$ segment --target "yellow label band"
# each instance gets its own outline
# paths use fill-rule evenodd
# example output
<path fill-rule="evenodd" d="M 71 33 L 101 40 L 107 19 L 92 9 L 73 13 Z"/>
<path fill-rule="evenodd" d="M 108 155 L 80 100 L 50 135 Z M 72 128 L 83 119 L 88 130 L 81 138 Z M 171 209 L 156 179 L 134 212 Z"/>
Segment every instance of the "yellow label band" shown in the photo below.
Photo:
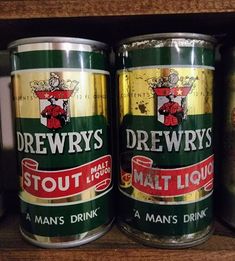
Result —
<path fill-rule="evenodd" d="M 164 83 L 169 85 L 169 81 L 173 81 L 171 88 L 177 87 L 176 88 L 189 85 L 190 89 L 189 93 L 187 96 L 187 114 L 192 115 L 212 113 L 212 91 L 213 71 L 206 68 L 179 68 L 175 69 L 149 68 L 147 69 L 138 69 L 131 71 L 129 70 L 119 71 L 118 78 L 120 105 L 120 121 L 126 114 L 139 115 L 146 115 L 151 116 L 155 115 L 159 100 L 155 98 L 156 94 L 154 93 L 153 86 L 155 84 L 164 88 Z M 173 77 L 177 77 L 177 79 L 173 79 Z"/>
<path fill-rule="evenodd" d="M 63 90 L 71 90 L 71 97 L 69 97 L 69 101 L 72 106 L 70 106 L 70 116 L 73 117 L 99 115 L 107 116 L 107 86 L 107 75 L 95 73 L 74 71 L 56 72 L 36 71 L 38 72 L 32 72 L 16 73 L 12 76 L 12 80 L 14 88 L 13 98 L 14 98 L 16 106 L 16 118 L 38 118 L 42 109 L 39 102 L 39 98 L 37 95 L 37 91 L 42 91 L 47 92 L 43 98 L 44 102 L 50 104 L 47 95 L 51 96 L 60 90 L 60 86 L 63 86 Z M 50 85 L 53 77 L 60 81 L 60 85 L 56 86 L 56 81 L 54 90 L 52 90 Z M 60 99 L 61 104 L 64 99 Z"/>

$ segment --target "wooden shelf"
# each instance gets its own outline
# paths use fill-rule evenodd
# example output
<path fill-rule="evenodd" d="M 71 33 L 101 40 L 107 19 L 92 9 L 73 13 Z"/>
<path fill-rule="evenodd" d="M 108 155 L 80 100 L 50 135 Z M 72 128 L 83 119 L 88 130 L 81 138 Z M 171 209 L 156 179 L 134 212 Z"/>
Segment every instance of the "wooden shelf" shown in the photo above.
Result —
<path fill-rule="evenodd" d="M 157 260 L 166 261 L 201 260 L 214 260 L 225 261 L 235 260 L 235 234 L 230 230 L 218 222 L 216 224 L 215 234 L 207 241 L 203 244 L 188 249 L 180 250 L 166 250 L 147 247 L 133 241 L 124 234 L 114 225 L 112 229 L 102 237 L 92 242 L 82 246 L 69 249 L 42 249 L 31 245 L 23 240 L 18 230 L 18 214 L 11 214 L 3 219 L 0 225 L 0 260 L 61 260 L 59 261 L 67 260 L 119 260 Z"/>
<path fill-rule="evenodd" d="M 1 0 L 0 2 L 0 30 L 3 36 L 0 42 L 0 50 L 6 49 L 9 42 L 16 40 L 20 38 L 40 36 L 56 36 L 77 37 L 98 40 L 113 46 L 119 41 L 128 37 L 144 34 L 168 32 L 190 32 L 210 34 L 220 35 L 224 35 L 228 33 L 233 33 L 235 24 L 235 12 L 218 13 L 188 14 L 167 14 L 144 15 L 107 16 L 97 17 L 93 16 L 85 17 L 41 18 L 27 19 L 1 19 Z"/>
<path fill-rule="evenodd" d="M 101 16 L 145 15 L 160 14 L 174 14 L 197 13 L 209 13 L 234 12 L 235 8 L 235 0 L 229 0 L 224 1 L 218 0 L 187 0 L 189 1 L 181 0 L 176 1 L 174 0 L 160 0 L 156 1 L 146 0 L 128 0 L 130 1 L 122 0 L 88 0 L 84 1 L 68 0 L 67 1 L 61 0 L 56 1 L 50 0 L 43 0 L 39 1 L 35 0 L 26 0 L 20 1 L 16 0 L 0 1 L 0 18 L 3 19 L 36 18 L 43 18 L 70 17 Z"/>
<path fill-rule="evenodd" d="M 0 49 L 6 49 L 9 42 L 13 41 L 20 38 L 39 36 L 61 36 L 78 37 L 97 40 L 105 42 L 111 45 L 124 38 L 136 35 L 151 33 L 172 32 L 190 32 L 223 35 L 229 32 L 233 32 L 235 23 L 235 0 L 229 0 L 160 0 L 156 1 L 148 0 L 88 0 L 84 1 L 78 0 L 60 0 L 56 1 L 52 0 L 10 0 L 6 1 L 2 0 L 0 3 L 0 30 L 3 36 L 0 42 Z"/>

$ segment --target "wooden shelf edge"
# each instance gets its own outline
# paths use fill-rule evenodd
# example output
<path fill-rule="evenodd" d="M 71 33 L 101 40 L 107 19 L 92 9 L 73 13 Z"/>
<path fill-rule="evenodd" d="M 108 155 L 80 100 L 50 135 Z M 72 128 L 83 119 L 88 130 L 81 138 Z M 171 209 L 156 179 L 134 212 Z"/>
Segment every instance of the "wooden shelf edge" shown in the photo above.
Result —
<path fill-rule="evenodd" d="M 207 13 L 227 13 L 235 11 L 235 0 L 187 0 L 189 1 L 181 0 L 176 1 L 174 0 L 160 0 L 156 1 L 148 0 L 128 0 L 130 1 L 122 0 L 88 0 L 84 1 L 80 0 L 60 0 L 56 1 L 52 0 L 29 0 L 31 1 L 25 0 L 20 1 L 18 0 L 2 0 L 0 3 L 0 19 L 16 19 L 39 18 L 85 17 L 90 16 L 110 16 L 145 15 L 174 14 Z"/>
<path fill-rule="evenodd" d="M 175 251 L 157 250 L 153 249 L 149 250 L 144 250 L 118 249 L 115 250 L 109 249 L 83 251 L 78 249 L 62 250 L 55 251 L 49 250 L 41 250 L 39 251 L 25 251 L 27 250 L 12 251 L 8 250 L 0 254 L 0 258 L 7 261 L 11 260 L 24 261 L 40 260 L 49 261 L 55 260 L 66 261 L 70 260 L 93 261 L 111 261 L 118 261 L 122 260 L 129 261 L 159 260 L 164 261 L 187 261 L 191 260 L 196 261 L 203 261 L 201 260 L 213 261 L 217 260 L 222 261 L 235 261 L 235 253 L 232 251 L 227 251 L 226 253 L 223 251 L 211 251 L 207 252 L 199 251 L 181 251 L 183 250 Z"/>

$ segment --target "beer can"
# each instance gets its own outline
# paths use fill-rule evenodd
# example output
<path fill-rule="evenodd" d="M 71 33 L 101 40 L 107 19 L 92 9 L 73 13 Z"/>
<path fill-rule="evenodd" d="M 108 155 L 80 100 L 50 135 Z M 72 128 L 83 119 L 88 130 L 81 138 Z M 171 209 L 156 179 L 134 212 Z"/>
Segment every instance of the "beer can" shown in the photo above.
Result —
<path fill-rule="evenodd" d="M 217 207 L 219 217 L 232 227 L 235 228 L 235 209 L 234 205 L 235 199 L 235 130 L 235 63 L 235 45 L 233 39 L 226 39 L 223 46 L 220 48 L 222 64 L 221 67 L 221 76 L 222 74 L 221 84 L 224 88 L 220 88 L 221 92 L 220 97 L 220 103 L 221 105 L 218 113 L 220 113 L 219 117 L 218 126 L 220 126 L 219 132 L 221 138 L 219 144 L 220 150 L 218 153 L 218 158 L 222 159 L 220 160 L 218 180 Z"/>
<path fill-rule="evenodd" d="M 213 188 L 214 162 L 212 138 L 213 104 L 212 100 L 214 63 L 214 39 L 210 36 L 191 33 L 165 33 L 133 37 L 118 43 L 117 52 L 118 68 L 117 77 L 119 92 L 119 124 L 120 142 L 119 205 L 118 222 L 122 230 L 134 238 L 145 244 L 165 248 L 176 248 L 189 247 L 207 240 L 213 229 L 212 198 Z"/>
<path fill-rule="evenodd" d="M 89 242 L 103 235 L 110 227 L 113 219 L 112 202 L 112 160 L 109 133 L 110 127 L 108 97 L 109 72 L 107 66 L 107 46 L 103 43 L 86 39 L 62 37 L 37 37 L 17 40 L 8 46 L 11 53 L 13 95 L 16 118 L 15 122 L 19 173 L 20 177 L 20 192 L 21 212 L 20 229 L 25 239 L 38 246 L 51 248 L 71 247 Z"/>

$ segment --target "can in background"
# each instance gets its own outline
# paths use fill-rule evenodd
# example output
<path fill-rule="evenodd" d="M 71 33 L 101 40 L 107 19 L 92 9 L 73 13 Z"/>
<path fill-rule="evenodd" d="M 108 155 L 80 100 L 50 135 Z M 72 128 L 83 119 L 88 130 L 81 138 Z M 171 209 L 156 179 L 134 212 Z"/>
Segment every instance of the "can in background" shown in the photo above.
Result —
<path fill-rule="evenodd" d="M 17 40 L 9 45 L 12 63 L 12 74 L 13 95 L 16 118 L 16 130 L 18 161 L 18 169 L 20 176 L 20 185 L 21 215 L 20 228 L 23 235 L 26 239 L 37 246 L 53 248 L 70 247 L 86 243 L 102 235 L 109 229 L 113 219 L 112 200 L 112 161 L 109 134 L 110 127 L 108 105 L 108 94 L 109 72 L 107 68 L 107 46 L 100 42 L 77 38 L 55 37 L 38 37 Z"/>
<path fill-rule="evenodd" d="M 234 207 L 235 199 L 235 42 L 228 37 L 221 48 L 222 87 L 221 90 L 221 110 L 222 112 L 219 118 L 220 132 L 222 138 L 220 140 L 220 148 L 221 148 L 219 156 L 220 160 L 220 171 L 218 179 L 218 190 L 217 197 L 218 215 L 228 224 L 234 228 L 235 226 L 235 205 Z"/>
<path fill-rule="evenodd" d="M 213 88 L 214 56 L 214 38 L 206 35 L 187 33 L 167 33 L 139 36 L 127 39 L 119 43 L 117 50 L 118 68 L 117 74 L 119 91 L 120 144 L 119 206 L 118 221 L 121 229 L 144 244 L 166 248 L 176 248 L 189 247 L 203 242 L 211 235 L 213 228 L 212 198 L 213 190 L 214 163 L 212 138 L 213 110 L 213 100 L 212 96 Z"/>

